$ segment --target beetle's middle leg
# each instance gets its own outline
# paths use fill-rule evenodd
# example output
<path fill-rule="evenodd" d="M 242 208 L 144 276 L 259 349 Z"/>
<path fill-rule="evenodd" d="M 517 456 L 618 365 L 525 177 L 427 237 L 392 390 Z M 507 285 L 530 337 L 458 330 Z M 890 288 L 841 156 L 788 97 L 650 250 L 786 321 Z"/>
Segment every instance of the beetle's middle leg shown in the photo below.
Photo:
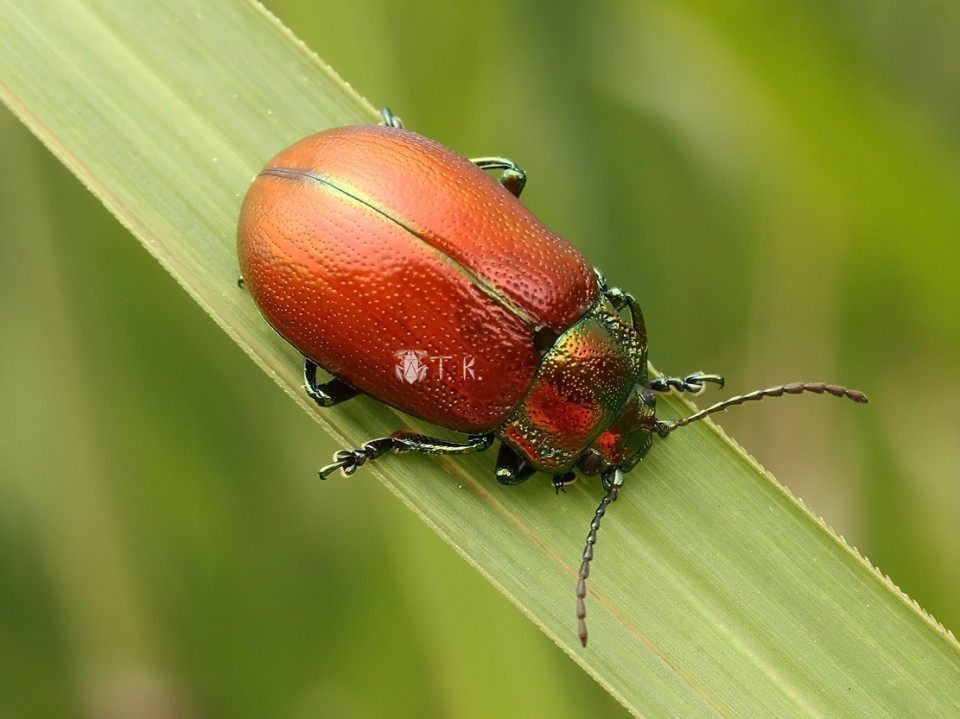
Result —
<path fill-rule="evenodd" d="M 430 454 L 464 454 L 481 451 L 490 447 L 494 440 L 493 433 L 469 435 L 465 443 L 452 442 L 407 431 L 399 431 L 391 436 L 372 440 L 355 450 L 341 450 L 335 453 L 334 462 L 320 469 L 319 474 L 322 480 L 338 469 L 345 475 L 351 475 L 356 469 L 367 461 L 375 459 L 390 451 L 403 452 L 418 452 Z"/>
<path fill-rule="evenodd" d="M 519 197 L 526 183 L 526 174 L 522 169 L 509 159 L 498 157 L 485 157 L 483 158 L 473 158 L 469 160 L 484 171 L 501 170 L 501 175 L 498 182 L 514 196 Z"/>
<path fill-rule="evenodd" d="M 498 454 L 495 473 L 496 478 L 501 484 L 514 485 L 522 483 L 535 473 L 536 469 L 525 460 L 506 443 L 502 443 Z"/>

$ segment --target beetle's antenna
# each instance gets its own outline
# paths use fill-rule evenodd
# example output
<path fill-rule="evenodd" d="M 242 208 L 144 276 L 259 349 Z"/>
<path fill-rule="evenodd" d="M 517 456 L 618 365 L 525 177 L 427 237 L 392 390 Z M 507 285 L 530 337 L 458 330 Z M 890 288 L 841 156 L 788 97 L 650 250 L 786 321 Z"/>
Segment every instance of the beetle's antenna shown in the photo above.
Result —
<path fill-rule="evenodd" d="M 800 394 L 806 392 L 821 394 L 825 393 L 838 397 L 847 398 L 859 403 L 867 403 L 868 399 L 864 393 L 840 386 L 821 383 L 792 383 L 755 391 L 733 397 L 709 407 L 685 418 L 674 420 L 658 420 L 655 429 L 661 437 L 665 437 L 674 430 L 702 419 L 711 414 L 722 411 L 731 406 L 742 404 L 749 401 L 756 401 L 769 397 L 779 397 L 785 394 Z"/>
<path fill-rule="evenodd" d="M 613 478 L 605 496 L 601 501 L 590 524 L 579 572 L 576 592 L 577 600 L 578 635 L 583 646 L 586 647 L 588 635 L 585 621 L 586 615 L 585 601 L 586 593 L 586 580 L 589 576 L 590 564 L 594 553 L 593 548 L 597 538 L 600 522 L 604 515 L 609 504 L 616 500 L 624 479 L 623 471 L 616 467 Z"/>

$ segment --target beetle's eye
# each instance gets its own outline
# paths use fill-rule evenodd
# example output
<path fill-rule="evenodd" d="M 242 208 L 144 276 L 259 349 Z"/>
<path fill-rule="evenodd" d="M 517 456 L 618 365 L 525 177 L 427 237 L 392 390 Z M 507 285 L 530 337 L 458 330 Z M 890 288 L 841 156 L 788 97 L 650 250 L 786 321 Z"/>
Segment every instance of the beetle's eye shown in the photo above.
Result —
<path fill-rule="evenodd" d="M 578 467 L 585 475 L 592 476 L 599 474 L 603 467 L 603 461 L 601 457 L 596 451 L 589 450 L 581 456 L 578 462 Z"/>

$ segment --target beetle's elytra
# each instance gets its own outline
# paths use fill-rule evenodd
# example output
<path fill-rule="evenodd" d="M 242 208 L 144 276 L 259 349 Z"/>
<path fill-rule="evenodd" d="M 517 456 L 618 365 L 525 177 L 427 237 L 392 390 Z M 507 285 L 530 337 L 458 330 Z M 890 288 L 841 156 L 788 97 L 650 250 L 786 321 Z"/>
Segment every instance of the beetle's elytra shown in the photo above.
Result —
<path fill-rule="evenodd" d="M 503 484 L 520 484 L 538 470 L 551 475 L 556 489 L 573 480 L 575 470 L 600 477 L 606 492 L 590 524 L 577 589 L 578 635 L 585 646 L 585 583 L 600 521 L 630 471 L 649 449 L 654 438 L 734 404 L 787 393 L 816 392 L 867 402 L 864 394 L 834 385 L 800 382 L 738 396 L 678 421 L 656 418 L 656 393 L 672 390 L 697 393 L 709 382 L 723 385 L 722 377 L 697 372 L 681 377 L 649 377 L 647 361 L 647 339 L 639 304 L 629 293 L 608 286 L 579 250 L 536 219 L 518 200 L 526 179 L 522 170 L 506 158 L 467 159 L 439 144 L 405 129 L 386 109 L 383 125 L 343 127 L 315 134 L 282 151 L 257 175 L 244 200 L 238 228 L 238 254 L 243 281 L 267 321 L 304 356 L 305 391 L 324 408 L 363 393 L 422 419 L 466 435 L 460 444 L 403 431 L 336 454 L 321 476 L 339 469 L 345 474 L 391 450 L 454 454 L 484 450 L 500 439 L 495 477 Z M 324 368 L 333 378 L 318 384 L 316 369 Z"/>

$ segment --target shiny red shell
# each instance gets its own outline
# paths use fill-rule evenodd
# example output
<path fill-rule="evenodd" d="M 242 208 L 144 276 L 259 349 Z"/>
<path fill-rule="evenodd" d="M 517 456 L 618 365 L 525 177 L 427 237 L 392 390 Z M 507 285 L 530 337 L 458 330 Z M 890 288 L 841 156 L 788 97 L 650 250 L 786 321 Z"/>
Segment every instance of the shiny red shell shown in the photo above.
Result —
<path fill-rule="evenodd" d="M 238 256 L 245 283 L 267 321 L 298 350 L 325 369 L 365 393 L 413 415 L 454 430 L 477 433 L 498 428 L 523 398 L 541 361 L 533 333 L 544 326 L 560 334 L 580 319 L 598 299 L 598 283 L 591 265 L 577 249 L 541 223 L 512 194 L 467 159 L 433 141 L 408 131 L 380 126 L 353 126 L 321 132 L 301 141 L 277 155 L 255 179 L 244 201 L 238 229 Z M 444 377 L 439 374 L 439 358 L 446 362 Z M 401 353 L 415 351 L 421 363 Z"/>

